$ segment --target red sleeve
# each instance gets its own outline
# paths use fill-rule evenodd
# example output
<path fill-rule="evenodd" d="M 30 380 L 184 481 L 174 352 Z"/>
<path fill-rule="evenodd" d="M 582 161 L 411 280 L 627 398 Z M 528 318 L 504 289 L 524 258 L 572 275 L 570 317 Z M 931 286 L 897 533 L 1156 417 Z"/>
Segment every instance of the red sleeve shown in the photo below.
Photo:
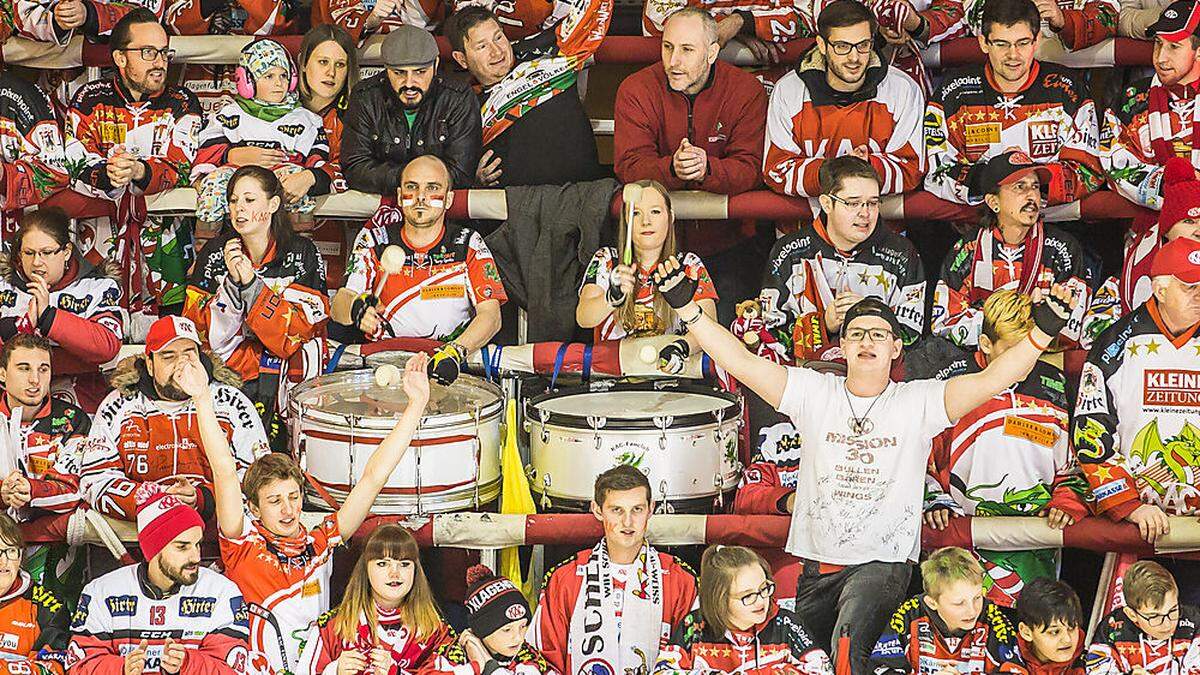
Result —
<path fill-rule="evenodd" d="M 297 302 L 291 302 L 265 285 L 246 314 L 246 324 L 268 351 L 283 359 L 289 358 L 301 348 L 305 342 L 317 336 L 325 323 L 329 310 L 327 296 L 294 283 L 288 290 L 312 296 L 314 302 L 320 304 L 323 310 L 315 322 L 311 320 L 306 309 Z"/>
<path fill-rule="evenodd" d="M 564 19 L 558 22 L 555 31 L 558 48 L 561 55 L 578 58 L 580 64 L 594 54 L 607 34 L 613 13 L 614 0 L 579 0 L 569 3 L 572 9 Z"/>
<path fill-rule="evenodd" d="M 124 668 L 124 659 L 112 641 L 100 639 L 90 635 L 76 633 L 72 638 L 69 647 L 69 663 L 71 675 L 110 675 L 114 673 L 122 673 Z"/>
<path fill-rule="evenodd" d="M 930 43 L 939 42 L 964 35 L 969 32 L 962 0 L 933 0 L 927 10 L 918 13 L 927 21 L 928 31 L 926 41 Z"/>
<path fill-rule="evenodd" d="M 664 608 L 663 618 L 672 628 L 672 632 L 692 610 L 698 608 L 697 597 L 697 586 L 695 576 L 683 567 L 676 561 L 672 560 L 670 571 L 671 579 L 669 585 L 672 591 L 669 597 L 672 605 Z M 666 636 L 661 641 L 660 647 L 666 643 Z"/>
<path fill-rule="evenodd" d="M 1047 505 L 1051 508 L 1055 508 L 1069 515 L 1077 522 L 1090 514 L 1089 510 L 1081 495 L 1067 483 L 1056 480 L 1056 484 L 1053 490 L 1051 498 Z"/>
<path fill-rule="evenodd" d="M 1086 2 L 1082 9 L 1067 8 L 1062 10 L 1064 19 L 1064 27 L 1057 32 L 1064 45 L 1072 51 L 1090 47 L 1116 35 L 1117 10 L 1110 2 L 1100 1 Z"/>
<path fill-rule="evenodd" d="M 135 8 L 146 6 L 141 3 L 111 2 L 104 0 L 92 0 L 91 7 L 96 17 L 96 31 L 99 36 L 108 36 L 117 23 L 127 14 Z M 159 8 L 155 13 L 161 21 L 163 17 L 163 11 L 169 3 L 165 2 L 151 3 Z"/>
<path fill-rule="evenodd" d="M 189 650 L 179 675 L 241 675 L 244 671 L 244 663 L 246 658 L 247 642 L 243 639 L 218 631 L 205 636 L 198 648 Z M 242 668 L 238 668 L 231 664 L 241 661 Z"/>
<path fill-rule="evenodd" d="M 51 470 L 42 479 L 32 478 L 27 478 L 31 487 L 31 497 L 30 506 L 54 513 L 71 513 L 77 509 L 82 500 L 78 490 L 77 482 L 66 476 L 57 473 Z"/>
<path fill-rule="evenodd" d="M 468 276 L 470 281 L 472 293 L 472 304 L 476 305 L 487 300 L 497 300 L 503 305 L 508 299 L 495 261 L 481 238 L 477 242 L 485 248 L 479 249 L 474 248 L 476 241 L 472 241 L 468 249 Z M 480 235 L 474 234 L 473 239 Z"/>
<path fill-rule="evenodd" d="M 44 331 L 44 336 L 53 340 L 64 350 L 81 363 L 91 367 L 85 369 L 89 372 L 95 370 L 94 366 L 108 362 L 118 355 L 121 345 L 121 338 L 100 320 L 104 318 L 114 319 L 108 313 L 90 318 L 85 318 L 61 309 L 54 309 L 48 330 Z M 55 373 L 69 372 L 61 368 L 63 364 L 55 363 Z"/>
<path fill-rule="evenodd" d="M 357 44 L 367 37 L 364 33 L 364 24 L 370 13 L 365 8 L 361 0 L 315 0 L 312 5 L 312 22 L 313 26 L 325 23 L 334 24 L 344 29 Z"/>
<path fill-rule="evenodd" d="M 736 494 L 733 506 L 734 513 L 745 514 L 786 514 L 786 511 L 780 508 L 780 503 L 783 498 L 794 492 L 793 488 L 784 487 L 780 482 L 778 467 L 770 461 L 756 461 L 746 468 Z"/>
<path fill-rule="evenodd" d="M 570 672 L 567 668 L 569 656 L 568 649 L 568 635 L 575 594 L 570 592 L 570 584 L 575 583 L 575 558 L 553 572 L 543 592 L 534 617 L 534 633 L 536 637 L 533 643 L 550 665 L 560 673 Z"/>
<path fill-rule="evenodd" d="M 708 176 L 701 182 L 700 189 L 708 192 L 732 195 L 747 191 L 759 184 L 762 167 L 767 108 L 767 96 L 765 90 L 754 81 L 753 86 L 744 91 L 749 97 L 736 107 L 743 112 L 735 119 L 730 121 L 727 143 L 723 157 L 708 156 Z"/>
<path fill-rule="evenodd" d="M 644 179 L 655 179 L 673 191 L 684 188 L 684 181 L 675 177 L 671 170 L 672 155 L 660 156 L 657 146 L 657 131 L 662 125 L 662 110 L 654 110 L 650 101 L 655 95 L 648 87 L 640 86 L 645 70 L 625 80 L 618 89 L 614 109 L 614 129 L 613 144 L 614 170 L 619 180 L 626 183 Z M 762 140 L 760 132 L 759 145 L 760 159 Z M 757 176 L 759 170 L 756 166 L 754 172 Z M 654 65 L 649 68 L 657 68 L 662 66 Z"/>

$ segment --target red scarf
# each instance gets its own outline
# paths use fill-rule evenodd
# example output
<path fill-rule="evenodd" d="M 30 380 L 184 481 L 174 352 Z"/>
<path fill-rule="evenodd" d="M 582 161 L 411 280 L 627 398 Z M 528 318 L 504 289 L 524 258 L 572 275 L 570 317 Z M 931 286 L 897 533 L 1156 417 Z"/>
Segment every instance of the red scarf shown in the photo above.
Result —
<path fill-rule="evenodd" d="M 1159 84 L 1152 84 L 1149 94 L 1149 113 L 1159 117 L 1168 134 L 1155 133 L 1155 124 L 1150 124 L 1151 144 L 1155 163 L 1161 166 L 1170 158 L 1176 156 L 1173 144 L 1167 135 L 1169 135 L 1171 94 L 1176 94 L 1176 98 L 1195 98 L 1200 90 L 1200 80 L 1189 85 L 1175 85 L 1170 87 Z M 1194 151 L 1200 148 L 1200 115 L 1193 113 L 1192 121 L 1191 147 Z M 1180 122 L 1186 126 L 1187 119 Z M 1159 82 L 1157 76 L 1153 82 Z"/>
<path fill-rule="evenodd" d="M 994 258 L 996 244 L 1005 245 L 1002 240 L 997 242 L 998 225 L 990 228 L 982 228 L 976 237 L 969 297 L 972 304 L 982 302 L 996 290 Z M 1026 295 L 1031 294 L 1036 284 L 1042 264 L 1042 256 L 1044 244 L 1044 227 L 1040 219 L 1026 235 L 1022 254 L 1019 286 L 1018 291 Z"/>
<path fill-rule="evenodd" d="M 429 642 L 419 642 L 403 622 L 400 610 L 380 608 L 376 603 L 375 608 L 378 626 L 377 634 L 372 637 L 370 626 L 365 617 L 360 617 L 357 640 L 352 647 L 368 656 L 368 666 L 364 673 L 373 673 L 370 663 L 370 652 L 378 647 L 389 650 L 394 663 L 389 675 L 394 675 L 399 672 L 415 672 L 430 646 Z"/>
<path fill-rule="evenodd" d="M 1138 281 L 1143 278 L 1148 278 L 1154 257 L 1163 244 L 1163 238 L 1160 233 L 1159 225 L 1155 224 L 1135 238 L 1128 248 L 1122 267 L 1122 271 L 1119 283 L 1119 299 L 1123 316 L 1127 314 L 1142 303 L 1135 296 Z"/>

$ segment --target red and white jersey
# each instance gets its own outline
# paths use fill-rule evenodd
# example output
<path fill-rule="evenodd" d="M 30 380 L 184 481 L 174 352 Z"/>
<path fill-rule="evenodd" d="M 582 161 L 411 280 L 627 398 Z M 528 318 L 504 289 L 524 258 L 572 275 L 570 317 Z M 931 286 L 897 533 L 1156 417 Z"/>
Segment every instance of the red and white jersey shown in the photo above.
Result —
<path fill-rule="evenodd" d="M 280 543 L 257 522 L 248 517 L 244 519 L 242 535 L 237 538 L 220 537 L 221 558 L 228 576 L 241 590 L 249 608 L 250 657 L 248 672 L 269 674 L 295 671 L 303 639 L 313 619 L 328 611 L 333 550 L 342 543 L 336 514 L 330 514 L 317 527 L 298 538 Z"/>
<path fill-rule="evenodd" d="M 881 178 L 881 194 L 909 193 L 917 188 L 925 171 L 922 139 L 923 93 L 915 81 L 896 67 L 883 63 L 873 53 L 861 88 L 854 92 L 836 92 L 826 83 L 825 60 L 814 47 L 773 88 L 768 106 L 766 154 L 763 171 L 764 181 L 771 190 L 793 196 L 814 197 L 820 193 L 818 173 L 824 160 L 848 154 L 856 148 L 866 145 L 869 161 Z"/>
<path fill-rule="evenodd" d="M 749 13 L 753 18 L 752 34 L 762 40 L 780 43 L 815 35 L 815 17 L 809 4 L 776 0 L 649 0 L 643 5 L 642 30 L 644 36 L 661 36 L 666 19 L 674 12 L 688 6 L 703 8 L 719 21 L 735 13 Z M 743 32 L 751 32 L 750 28 L 743 27 Z"/>
<path fill-rule="evenodd" d="M 654 312 L 655 291 L 651 278 L 652 270 L 641 269 L 640 264 L 637 271 L 636 291 L 635 326 L 629 331 L 620 321 L 617 310 L 612 311 L 594 330 L 594 340 L 599 341 L 619 340 L 631 334 L 636 336 L 647 335 L 682 334 L 682 326 L 676 314 L 671 326 L 663 326 Z M 585 273 L 581 288 L 588 285 L 596 285 L 606 292 L 610 286 L 610 279 L 617 262 L 618 253 L 615 247 L 602 247 L 594 255 Z M 709 299 L 715 302 L 718 298 L 713 282 L 701 259 L 692 252 L 683 253 L 681 261 L 686 274 L 696 277 L 699 282 L 693 296 L 694 301 Z"/>
<path fill-rule="evenodd" d="M 498 300 L 502 305 L 507 298 L 496 264 L 482 236 L 473 230 L 446 222 L 441 236 L 429 245 L 418 249 L 408 243 L 402 232 L 403 215 L 398 207 L 383 205 L 357 235 L 353 246 L 345 287 L 356 294 L 369 293 L 379 298 L 378 310 L 395 337 L 415 337 L 446 341 L 453 339 L 472 320 L 475 305 L 488 300 Z M 403 266 L 398 274 L 385 274 L 380 261 L 384 251 L 393 245 L 403 253 Z M 376 339 L 383 336 L 367 336 Z"/>

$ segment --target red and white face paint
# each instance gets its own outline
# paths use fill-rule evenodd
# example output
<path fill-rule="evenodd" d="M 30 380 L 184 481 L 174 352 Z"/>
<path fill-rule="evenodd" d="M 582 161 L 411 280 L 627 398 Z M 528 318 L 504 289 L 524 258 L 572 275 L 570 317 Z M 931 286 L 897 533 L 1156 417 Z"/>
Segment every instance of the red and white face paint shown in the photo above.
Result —
<path fill-rule="evenodd" d="M 441 210 L 445 208 L 445 195 L 430 195 L 425 198 L 425 206 L 434 209 Z M 410 208 L 416 206 L 418 197 L 412 193 L 403 193 L 401 199 L 401 206 L 405 208 Z"/>

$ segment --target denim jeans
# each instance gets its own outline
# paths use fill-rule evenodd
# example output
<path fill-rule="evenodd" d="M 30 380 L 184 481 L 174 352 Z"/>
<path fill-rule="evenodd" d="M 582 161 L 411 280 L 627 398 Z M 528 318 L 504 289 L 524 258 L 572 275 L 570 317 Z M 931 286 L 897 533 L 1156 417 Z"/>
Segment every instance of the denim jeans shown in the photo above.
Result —
<path fill-rule="evenodd" d="M 868 658 L 889 618 L 905 598 L 912 573 L 912 563 L 873 562 L 849 566 L 841 571 L 820 575 L 816 563 L 806 562 L 798 582 L 795 603 L 795 614 L 825 648 L 836 663 L 839 637 L 845 632 L 850 641 L 850 663 L 854 675 L 869 674 Z"/>

